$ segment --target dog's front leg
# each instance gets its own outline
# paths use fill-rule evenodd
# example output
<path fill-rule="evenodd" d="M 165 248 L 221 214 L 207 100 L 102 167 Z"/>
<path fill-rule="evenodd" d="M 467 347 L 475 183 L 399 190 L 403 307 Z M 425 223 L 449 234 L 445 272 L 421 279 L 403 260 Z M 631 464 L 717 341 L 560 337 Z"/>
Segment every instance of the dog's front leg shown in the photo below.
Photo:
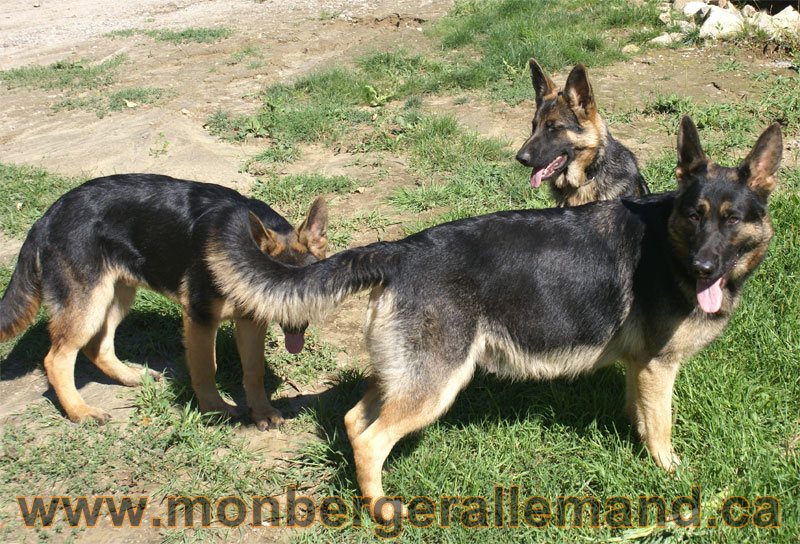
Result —
<path fill-rule="evenodd" d="M 187 364 L 190 374 L 192 386 L 197 398 L 201 412 L 218 412 L 232 416 L 238 416 L 236 406 L 231 404 L 221 397 L 216 385 L 216 364 L 215 347 L 218 322 L 199 323 L 185 314 L 183 320 Z"/>
<path fill-rule="evenodd" d="M 672 396 L 674 384 L 680 366 L 678 362 L 661 359 L 653 359 L 646 363 L 628 362 L 626 376 L 627 386 L 627 409 L 634 425 L 657 465 L 671 472 L 680 464 L 680 458 L 674 453 L 671 440 L 672 420 Z"/>
<path fill-rule="evenodd" d="M 277 428 L 284 423 L 281 412 L 272 406 L 264 386 L 265 367 L 264 354 L 264 346 L 267 328 L 248 319 L 237 319 L 235 323 L 235 339 L 243 370 L 243 384 L 252 419 L 260 431 Z"/>

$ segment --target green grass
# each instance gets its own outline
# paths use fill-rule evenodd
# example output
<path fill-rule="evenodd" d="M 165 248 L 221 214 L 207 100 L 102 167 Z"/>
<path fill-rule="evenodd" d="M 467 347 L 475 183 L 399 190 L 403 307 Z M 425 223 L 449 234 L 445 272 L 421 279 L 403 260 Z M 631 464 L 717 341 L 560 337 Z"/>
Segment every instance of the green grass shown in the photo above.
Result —
<path fill-rule="evenodd" d="M 136 35 L 145 35 L 158 41 L 167 42 L 175 44 L 198 43 L 213 43 L 229 37 L 234 34 L 231 29 L 223 27 L 190 27 L 182 30 L 158 29 L 151 30 L 135 29 L 126 29 L 107 33 L 105 36 L 112 38 L 123 37 L 130 37 Z"/>
<path fill-rule="evenodd" d="M 52 90 L 56 89 L 78 91 L 76 90 L 96 89 L 107 86 L 113 83 L 117 68 L 129 60 L 125 54 L 119 54 L 99 64 L 93 64 L 89 61 L 85 60 L 72 61 L 64 60 L 45 66 L 36 65 L 17 68 L 0 72 L 0 80 L 9 88 L 16 88 L 20 87 L 37 89 Z"/>
<path fill-rule="evenodd" d="M 289 85 L 273 85 L 262 94 L 263 107 L 251 114 L 233 115 L 224 111 L 217 111 L 207 122 L 210 132 L 223 138 L 238 141 L 251 138 L 268 140 L 267 160 L 255 159 L 261 165 L 298 159 L 297 153 L 280 154 L 280 150 L 295 149 L 299 142 L 320 142 L 359 151 L 390 150 L 394 147 L 385 125 L 392 114 L 383 110 L 396 109 L 402 101 L 428 94 L 467 90 L 485 91 L 492 97 L 514 102 L 532 97 L 527 60 L 535 55 L 547 70 L 554 70 L 580 62 L 592 67 L 622 59 L 620 32 L 631 25 L 658 22 L 656 4 L 651 1 L 637 8 L 622 0 L 610 0 L 589 4 L 578 0 L 562 3 L 523 0 L 481 1 L 459 1 L 449 15 L 436 24 L 432 34 L 441 43 L 442 51 L 428 54 L 412 53 L 406 50 L 376 51 L 357 58 L 353 67 L 337 67 L 310 74 Z M 576 31 L 562 32 L 566 26 Z"/>
<path fill-rule="evenodd" d="M 733 102 L 714 102 L 706 104 L 699 104 L 690 98 L 674 94 L 657 94 L 641 110 L 642 115 L 656 117 L 670 134 L 675 134 L 681 117 L 685 115 L 690 115 L 698 127 L 707 153 L 711 156 L 723 155 L 734 149 L 745 151 L 753 144 L 757 135 L 773 122 L 779 122 L 787 134 L 796 134 L 800 129 L 800 83 L 796 77 L 776 76 L 752 84 L 758 86 L 758 92 L 755 98 L 751 97 Z"/>
<path fill-rule="evenodd" d="M 647 1 L 641 6 L 633 6 L 628 2 L 613 0 L 586 2 L 582 0 L 569 0 L 565 2 L 552 2 L 545 0 L 462 0 L 457 2 L 449 14 L 437 22 L 435 32 L 446 49 L 471 49 L 479 52 L 479 59 L 473 67 L 474 71 L 483 75 L 485 84 L 493 95 L 514 102 L 531 97 L 527 60 L 534 56 L 544 68 L 549 71 L 580 63 L 590 67 L 607 64 L 622 59 L 623 29 L 659 25 L 657 3 Z"/>
<path fill-rule="evenodd" d="M 360 185 L 359 181 L 346 176 L 327 176 L 319 174 L 311 174 L 307 175 L 289 175 L 281 177 L 273 176 L 257 180 L 252 189 L 250 196 L 261 200 L 280 209 L 287 218 L 295 224 L 299 223 L 304 217 L 314 199 L 319 195 L 336 194 L 348 194 Z"/>
<path fill-rule="evenodd" d="M 78 109 L 94 112 L 101 119 L 111 112 L 116 112 L 156 103 L 163 97 L 168 95 L 169 91 L 159 88 L 137 87 L 111 92 L 103 92 L 90 96 L 67 97 L 53 106 L 53 111 L 74 110 Z"/>
<path fill-rule="evenodd" d="M 40 217 L 55 200 L 68 190 L 76 186 L 80 181 L 76 179 L 52 174 L 41 168 L 0 163 L 0 185 L 3 189 L 0 199 L 0 229 L 8 235 L 16 237 L 24 236 L 34 221 Z"/>

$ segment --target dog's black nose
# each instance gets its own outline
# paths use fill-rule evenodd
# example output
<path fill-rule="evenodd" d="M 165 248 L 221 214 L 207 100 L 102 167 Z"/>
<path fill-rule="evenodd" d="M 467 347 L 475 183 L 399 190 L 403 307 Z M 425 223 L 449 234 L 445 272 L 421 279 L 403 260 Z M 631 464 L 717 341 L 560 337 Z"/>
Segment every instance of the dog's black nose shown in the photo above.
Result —
<path fill-rule="evenodd" d="M 515 159 L 524 165 L 528 165 L 531 158 L 530 153 L 525 149 L 521 149 L 517 154 Z"/>
<path fill-rule="evenodd" d="M 705 278 L 710 276 L 714 271 L 714 266 L 711 261 L 707 260 L 695 259 L 692 264 L 692 267 L 697 277 Z"/>

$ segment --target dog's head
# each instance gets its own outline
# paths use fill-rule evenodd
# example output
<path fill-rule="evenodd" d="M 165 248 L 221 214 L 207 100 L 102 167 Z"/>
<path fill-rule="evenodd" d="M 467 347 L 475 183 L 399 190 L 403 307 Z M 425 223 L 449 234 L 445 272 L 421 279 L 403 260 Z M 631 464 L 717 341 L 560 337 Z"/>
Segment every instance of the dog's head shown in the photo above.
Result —
<path fill-rule="evenodd" d="M 738 285 L 756 268 L 765 255 L 772 233 L 767 208 L 767 199 L 776 184 L 775 174 L 779 167 L 782 153 L 782 139 L 779 124 L 773 124 L 763 132 L 748 155 L 739 166 L 730 168 L 720 166 L 707 159 L 702 149 L 696 127 L 689 117 L 685 116 L 681 122 L 678 137 L 678 165 L 676 169 L 679 191 L 669 221 L 669 233 L 676 255 L 696 282 L 696 294 L 699 307 L 706 313 L 717 313 L 722 306 L 723 290 L 727 284 Z"/>
<path fill-rule="evenodd" d="M 598 114 L 593 92 L 583 65 L 576 65 L 569 74 L 564 89 L 559 91 L 535 60 L 531 58 L 529 62 L 534 91 L 536 96 L 536 112 L 532 122 L 532 134 L 517 153 L 516 159 L 524 165 L 532 168 L 531 184 L 535 189 L 546 179 L 553 180 L 556 186 L 569 185 L 576 187 L 584 183 L 586 169 L 596 157 L 598 150 L 604 143 L 607 133 L 605 126 Z"/>
<path fill-rule="evenodd" d="M 249 212 L 251 234 L 255 242 L 263 253 L 284 264 L 295 266 L 306 266 L 325 258 L 327 246 L 326 229 L 328 216 L 326 203 L 322 197 L 318 197 L 312 204 L 305 219 L 298 228 L 285 232 L 280 233 L 265 226 L 255 213 Z M 291 353 L 298 353 L 302 350 L 304 343 L 304 334 L 307 324 L 300 326 L 291 327 L 282 326 L 285 339 L 285 348 Z"/>

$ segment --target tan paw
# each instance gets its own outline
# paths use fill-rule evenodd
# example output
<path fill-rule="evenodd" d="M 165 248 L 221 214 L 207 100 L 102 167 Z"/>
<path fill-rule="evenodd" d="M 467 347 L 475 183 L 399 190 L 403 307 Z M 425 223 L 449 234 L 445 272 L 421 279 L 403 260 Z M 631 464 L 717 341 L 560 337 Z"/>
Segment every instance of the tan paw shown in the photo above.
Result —
<path fill-rule="evenodd" d="M 226 401 L 221 396 L 216 398 L 208 400 L 198 399 L 198 402 L 201 412 L 206 413 L 212 412 L 221 414 L 230 417 L 238 417 L 238 410 L 236 406 Z"/>
<path fill-rule="evenodd" d="M 111 415 L 107 412 L 101 409 L 85 404 L 68 412 L 68 416 L 71 421 L 78 423 L 89 421 L 93 421 L 100 425 L 104 424 L 111 420 Z"/>
<path fill-rule="evenodd" d="M 280 411 L 272 407 L 271 410 L 262 411 L 261 413 L 257 414 L 251 410 L 251 416 L 259 431 L 265 431 L 279 428 L 285 423 L 284 419 Z"/>
<path fill-rule="evenodd" d="M 670 448 L 665 448 L 661 450 L 653 452 L 653 457 L 657 465 L 668 472 L 673 473 L 681 464 L 681 458 Z"/>
<path fill-rule="evenodd" d="M 376 502 L 374 512 L 375 520 L 380 523 L 387 523 L 395 519 L 399 508 L 399 514 L 401 518 L 408 518 L 408 510 L 401 500 L 384 500 L 381 505 Z"/>

